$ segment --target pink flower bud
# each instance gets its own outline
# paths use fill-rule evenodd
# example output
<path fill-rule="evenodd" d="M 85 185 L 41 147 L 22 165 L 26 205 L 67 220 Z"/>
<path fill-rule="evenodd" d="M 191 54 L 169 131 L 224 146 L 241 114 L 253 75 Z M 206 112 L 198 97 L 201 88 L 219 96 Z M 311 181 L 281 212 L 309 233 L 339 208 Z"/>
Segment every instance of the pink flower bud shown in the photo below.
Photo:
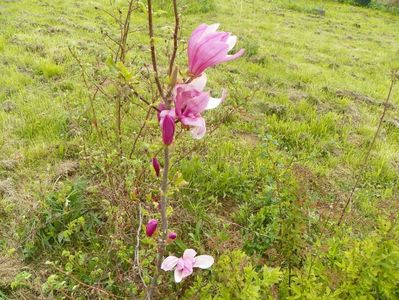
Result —
<path fill-rule="evenodd" d="M 162 132 L 163 144 L 168 145 L 172 144 L 174 138 L 175 128 L 175 113 L 174 109 L 172 110 L 163 110 L 160 114 L 160 124 Z"/>
<path fill-rule="evenodd" d="M 158 222 L 156 219 L 152 219 L 150 220 L 149 220 L 146 226 L 146 235 L 150 237 L 153 235 L 157 228 Z"/>
<path fill-rule="evenodd" d="M 170 232 L 168 236 L 170 238 L 168 239 L 175 240 L 177 236 L 178 235 L 174 232 Z"/>
<path fill-rule="evenodd" d="M 152 159 L 152 164 L 155 171 L 157 177 L 161 176 L 160 175 L 160 165 L 157 159 L 155 157 L 153 158 Z"/>

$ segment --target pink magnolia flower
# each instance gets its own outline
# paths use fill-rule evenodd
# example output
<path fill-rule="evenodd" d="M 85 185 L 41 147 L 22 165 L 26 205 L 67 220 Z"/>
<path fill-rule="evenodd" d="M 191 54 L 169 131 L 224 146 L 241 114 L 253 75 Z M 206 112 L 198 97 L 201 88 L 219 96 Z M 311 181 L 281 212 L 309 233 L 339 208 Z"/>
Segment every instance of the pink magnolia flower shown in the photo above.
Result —
<path fill-rule="evenodd" d="M 242 49 L 233 55 L 228 54 L 230 50 L 234 47 L 237 41 L 237 37 L 227 32 L 218 32 L 217 30 L 220 24 L 206 25 L 208 24 L 201 24 L 193 31 L 188 43 L 188 56 L 189 72 L 194 76 L 200 76 L 205 69 L 227 61 L 233 60 L 243 55 L 245 49 Z"/>
<path fill-rule="evenodd" d="M 156 174 L 157 177 L 161 176 L 160 175 L 160 165 L 158 160 L 154 157 L 153 159 L 152 157 L 152 165 Z"/>
<path fill-rule="evenodd" d="M 174 256 L 170 256 L 166 258 L 163 262 L 161 266 L 162 270 L 166 271 L 170 271 L 174 270 L 174 278 L 176 283 L 180 282 L 187 277 L 193 273 L 193 268 L 196 267 L 203 269 L 207 269 L 211 267 L 214 262 L 214 258 L 208 255 L 204 255 L 196 256 L 196 251 L 192 249 L 186 249 L 183 254 L 183 257 L 179 258 Z"/>
<path fill-rule="evenodd" d="M 170 110 L 162 110 L 159 115 L 160 121 L 160 126 L 162 130 L 163 143 L 166 145 L 169 145 L 173 142 L 175 130 L 175 119 L 176 117 L 174 108 Z"/>
<path fill-rule="evenodd" d="M 149 220 L 146 226 L 146 235 L 149 237 L 151 237 L 154 233 L 156 230 L 158 225 L 158 221 L 156 219 L 152 219 L 150 220 Z"/>
<path fill-rule="evenodd" d="M 222 98 L 212 98 L 208 92 L 203 92 L 207 79 L 205 73 L 200 77 L 195 79 L 189 84 L 182 84 L 176 85 L 173 91 L 173 97 L 175 104 L 175 116 L 185 125 L 191 127 L 191 131 L 193 138 L 200 139 L 206 134 L 206 125 L 204 120 L 201 115 L 203 111 L 215 108 L 225 99 L 226 95 L 225 91 L 222 92 Z"/>

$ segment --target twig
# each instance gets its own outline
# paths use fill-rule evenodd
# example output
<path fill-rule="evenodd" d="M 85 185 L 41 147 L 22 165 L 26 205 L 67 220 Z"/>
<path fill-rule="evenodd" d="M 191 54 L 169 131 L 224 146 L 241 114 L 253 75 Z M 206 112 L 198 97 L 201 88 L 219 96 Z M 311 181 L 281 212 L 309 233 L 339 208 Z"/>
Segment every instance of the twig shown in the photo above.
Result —
<path fill-rule="evenodd" d="M 114 21 L 120 25 L 123 25 L 119 22 L 121 21 L 115 16 L 111 13 L 106 10 L 96 6 L 97 7 L 93 7 L 97 10 L 99 10 L 103 12 L 109 16 L 113 19 L 116 20 Z"/>
<path fill-rule="evenodd" d="M 134 152 L 136 148 L 136 145 L 146 125 L 148 120 L 151 115 L 151 112 L 153 107 L 151 106 L 148 110 L 144 121 L 133 143 L 133 145 L 131 151 L 129 155 L 129 159 L 131 159 Z"/>
<path fill-rule="evenodd" d="M 169 76 L 172 74 L 173 69 L 176 56 L 178 47 L 178 42 L 179 22 L 179 16 L 177 6 L 177 0 L 173 0 L 173 8 L 175 20 L 175 24 L 173 36 L 173 49 L 172 54 L 170 59 L 169 70 L 168 72 Z"/>
<path fill-rule="evenodd" d="M 102 136 L 101 132 L 98 127 L 98 124 L 96 112 L 94 105 L 94 101 L 100 88 L 101 84 L 103 84 L 104 83 L 106 79 L 105 79 L 98 85 L 95 83 L 92 84 L 96 87 L 96 90 L 93 95 L 89 98 L 90 102 L 90 106 L 92 111 L 92 123 L 94 126 L 97 133 L 100 138 L 100 142 L 102 143 Z M 90 86 L 87 79 L 87 74 L 85 69 L 82 63 L 74 51 L 69 47 L 68 48 L 69 50 L 74 59 L 76 60 L 81 70 L 81 74 L 85 85 L 88 90 L 90 90 Z"/>
<path fill-rule="evenodd" d="M 127 40 L 129 32 L 130 25 L 130 21 L 133 10 L 133 4 L 136 0 L 130 0 L 128 9 L 121 33 L 120 50 L 120 54 L 119 58 L 122 63 L 126 63 L 125 62 L 126 55 L 128 51 L 127 46 Z"/>
<path fill-rule="evenodd" d="M 151 57 L 153 70 L 154 72 L 154 78 L 160 95 L 165 102 L 166 105 L 169 106 L 169 104 L 164 95 L 163 89 L 159 79 L 157 63 L 156 57 L 156 53 L 154 40 L 153 23 L 152 1 L 153 0 L 147 0 L 148 8 L 148 26 L 150 41 Z"/>
<path fill-rule="evenodd" d="M 396 81 L 395 75 L 393 73 L 391 83 L 387 97 L 383 105 L 384 107 L 379 121 L 378 126 L 373 137 L 373 139 L 369 147 L 361 167 L 356 177 L 355 183 L 353 186 L 347 199 L 344 207 L 341 213 L 337 226 L 340 226 L 342 223 L 348 207 L 352 200 L 356 190 L 360 182 L 361 177 L 368 163 L 371 152 L 379 135 L 384 119 L 389 106 L 389 102 L 391 97 L 392 91 Z"/>
<path fill-rule="evenodd" d="M 147 286 L 143 277 L 142 272 L 140 265 L 140 256 L 139 252 L 140 244 L 140 236 L 142 225 L 142 217 L 141 208 L 141 204 L 140 202 L 138 208 L 139 224 L 137 229 L 136 238 L 135 257 L 135 263 L 137 267 L 139 276 L 145 288 L 147 288 Z"/>

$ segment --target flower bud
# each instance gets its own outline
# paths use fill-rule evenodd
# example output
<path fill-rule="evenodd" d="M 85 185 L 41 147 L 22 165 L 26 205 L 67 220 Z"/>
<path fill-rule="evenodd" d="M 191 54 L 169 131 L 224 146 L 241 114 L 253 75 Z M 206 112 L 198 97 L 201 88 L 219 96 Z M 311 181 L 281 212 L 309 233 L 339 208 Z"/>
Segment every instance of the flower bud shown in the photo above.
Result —
<path fill-rule="evenodd" d="M 174 111 L 171 111 L 165 110 L 161 112 L 160 117 L 160 124 L 162 132 L 163 144 L 168 145 L 172 144 L 174 138 L 175 128 L 175 118 Z"/>
<path fill-rule="evenodd" d="M 154 157 L 153 159 L 152 157 L 152 164 L 155 171 L 157 177 L 161 176 L 160 175 L 160 165 L 158 160 Z"/>
<path fill-rule="evenodd" d="M 150 237 L 153 235 L 157 228 L 158 222 L 156 219 L 153 219 L 149 220 L 146 226 L 146 234 L 149 238 Z"/>
<path fill-rule="evenodd" d="M 175 240 L 177 236 L 178 235 L 174 232 L 170 232 L 168 235 L 168 238 L 172 240 Z"/>

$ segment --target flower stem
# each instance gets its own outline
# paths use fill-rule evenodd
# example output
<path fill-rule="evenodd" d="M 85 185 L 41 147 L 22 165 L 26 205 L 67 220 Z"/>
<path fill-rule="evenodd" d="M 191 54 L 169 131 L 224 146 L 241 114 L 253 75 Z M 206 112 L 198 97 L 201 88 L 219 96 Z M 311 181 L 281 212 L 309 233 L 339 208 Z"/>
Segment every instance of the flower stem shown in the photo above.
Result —
<path fill-rule="evenodd" d="M 160 240 L 159 238 L 158 243 L 158 250 L 156 264 L 156 269 L 155 273 L 153 277 L 147 293 L 147 300 L 151 300 L 153 296 L 155 288 L 157 285 L 158 278 L 161 270 L 161 266 L 165 250 L 165 244 L 167 237 L 168 224 L 167 215 L 167 206 L 168 178 L 170 159 L 169 145 L 164 147 L 164 162 L 163 175 L 160 189 L 161 193 L 160 207 L 162 228 Z"/>

